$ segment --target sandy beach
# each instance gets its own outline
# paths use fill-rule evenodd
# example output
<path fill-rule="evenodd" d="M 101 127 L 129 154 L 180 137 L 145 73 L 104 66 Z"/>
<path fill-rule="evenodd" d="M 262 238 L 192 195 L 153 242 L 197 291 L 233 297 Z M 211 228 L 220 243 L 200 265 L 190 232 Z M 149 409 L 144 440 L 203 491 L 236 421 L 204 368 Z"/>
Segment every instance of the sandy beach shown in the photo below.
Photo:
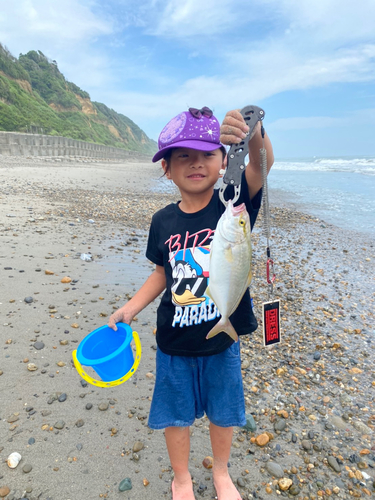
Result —
<path fill-rule="evenodd" d="M 170 499 L 171 470 L 162 431 L 153 431 L 146 427 L 155 375 L 155 329 L 157 300 L 135 318 L 132 327 L 141 335 L 142 359 L 136 374 L 128 382 L 113 388 L 100 388 L 88 385 L 79 376 L 72 362 L 72 352 L 89 332 L 106 323 L 110 314 L 136 292 L 153 268 L 144 255 L 151 215 L 179 196 L 161 175 L 161 169 L 144 158 L 125 162 L 84 161 L 0 156 L 0 401 L 0 498 L 39 500 L 91 500 L 97 498 L 143 500 Z M 235 429 L 229 471 L 244 499 L 290 497 L 303 500 L 332 496 L 336 498 L 369 498 L 375 494 L 375 333 L 374 329 L 375 269 L 375 240 L 363 234 L 346 232 L 319 219 L 287 208 L 274 206 L 270 198 L 272 231 L 271 248 L 277 276 L 273 295 L 281 300 L 282 322 L 282 343 L 270 349 L 263 348 L 261 323 L 254 335 L 241 338 L 242 364 L 249 429 Z M 201 464 L 211 454 L 207 418 L 197 420 L 191 430 L 191 468 L 196 498 L 215 499 L 210 470 Z M 265 244 L 260 216 L 253 234 L 254 266 L 252 289 L 256 317 L 261 321 L 261 303 L 269 298 L 265 264 Z M 23 457 L 15 469 L 8 468 L 7 457 L 15 451 Z M 119 492 L 119 484 L 128 477 L 133 488 Z M 91 254 L 93 261 L 84 261 L 81 254 Z M 72 279 L 67 284 L 60 281 L 65 277 Z"/>

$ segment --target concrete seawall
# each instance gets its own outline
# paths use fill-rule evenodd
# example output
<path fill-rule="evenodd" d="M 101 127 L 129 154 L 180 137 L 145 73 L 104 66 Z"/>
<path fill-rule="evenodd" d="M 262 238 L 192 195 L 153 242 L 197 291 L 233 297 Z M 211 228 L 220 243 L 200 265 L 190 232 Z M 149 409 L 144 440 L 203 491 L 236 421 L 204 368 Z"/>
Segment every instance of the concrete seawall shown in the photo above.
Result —
<path fill-rule="evenodd" d="M 51 157 L 55 156 L 95 158 L 118 159 L 127 159 L 137 157 L 144 157 L 149 155 L 114 147 L 106 146 L 64 137 L 0 131 L 0 154 L 12 156 L 46 156 Z"/>

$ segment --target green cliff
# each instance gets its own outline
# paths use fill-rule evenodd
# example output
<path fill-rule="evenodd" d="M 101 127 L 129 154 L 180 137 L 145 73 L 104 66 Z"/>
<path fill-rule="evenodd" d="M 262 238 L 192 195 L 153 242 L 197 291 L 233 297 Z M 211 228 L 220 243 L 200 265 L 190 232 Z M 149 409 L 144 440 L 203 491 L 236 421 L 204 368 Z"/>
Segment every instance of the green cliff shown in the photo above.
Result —
<path fill-rule="evenodd" d="M 56 61 L 52 61 L 39 51 L 31 51 L 17 58 L 13 57 L 7 49 L 0 44 L 0 130 L 9 131 L 41 133 L 51 135 L 57 135 L 121 148 L 151 154 L 157 150 L 156 142 L 150 139 L 146 135 L 134 122 L 124 115 L 116 112 L 104 104 L 91 101 L 88 93 L 82 90 L 72 82 L 68 82 L 58 68 Z"/>

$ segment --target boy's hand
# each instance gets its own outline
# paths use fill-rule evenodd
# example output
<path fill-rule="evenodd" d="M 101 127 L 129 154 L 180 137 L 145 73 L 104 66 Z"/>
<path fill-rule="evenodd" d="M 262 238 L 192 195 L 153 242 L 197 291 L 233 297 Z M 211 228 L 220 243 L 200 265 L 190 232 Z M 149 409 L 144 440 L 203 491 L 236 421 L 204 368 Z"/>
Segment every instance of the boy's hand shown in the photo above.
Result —
<path fill-rule="evenodd" d="M 114 312 L 110 317 L 107 325 L 115 331 L 117 331 L 117 328 L 116 323 L 122 322 L 127 324 L 130 325 L 133 319 L 133 315 L 129 313 L 126 309 L 126 305 L 119 309 Z"/>
<path fill-rule="evenodd" d="M 242 141 L 246 136 L 249 130 L 249 128 L 239 110 L 232 110 L 227 113 L 220 128 L 220 142 L 226 145 L 236 144 Z M 260 122 L 258 122 L 255 127 L 249 139 L 249 140 L 253 137 L 256 132 L 260 127 Z"/>

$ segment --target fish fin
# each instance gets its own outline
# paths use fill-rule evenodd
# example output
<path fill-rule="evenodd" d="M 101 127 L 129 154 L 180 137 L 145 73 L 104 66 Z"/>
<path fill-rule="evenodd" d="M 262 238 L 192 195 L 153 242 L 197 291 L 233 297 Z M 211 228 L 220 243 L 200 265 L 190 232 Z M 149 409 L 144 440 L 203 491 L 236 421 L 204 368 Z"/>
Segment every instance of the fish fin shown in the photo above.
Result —
<path fill-rule="evenodd" d="M 207 335 L 205 339 L 209 339 L 213 337 L 222 332 L 224 332 L 227 334 L 236 342 L 238 341 L 238 337 L 237 333 L 234 328 L 229 319 L 226 320 L 226 321 L 222 318 L 210 331 Z"/>
<path fill-rule="evenodd" d="M 252 273 L 251 268 L 248 275 L 247 283 L 247 287 L 249 287 L 251 283 L 252 279 Z"/>

